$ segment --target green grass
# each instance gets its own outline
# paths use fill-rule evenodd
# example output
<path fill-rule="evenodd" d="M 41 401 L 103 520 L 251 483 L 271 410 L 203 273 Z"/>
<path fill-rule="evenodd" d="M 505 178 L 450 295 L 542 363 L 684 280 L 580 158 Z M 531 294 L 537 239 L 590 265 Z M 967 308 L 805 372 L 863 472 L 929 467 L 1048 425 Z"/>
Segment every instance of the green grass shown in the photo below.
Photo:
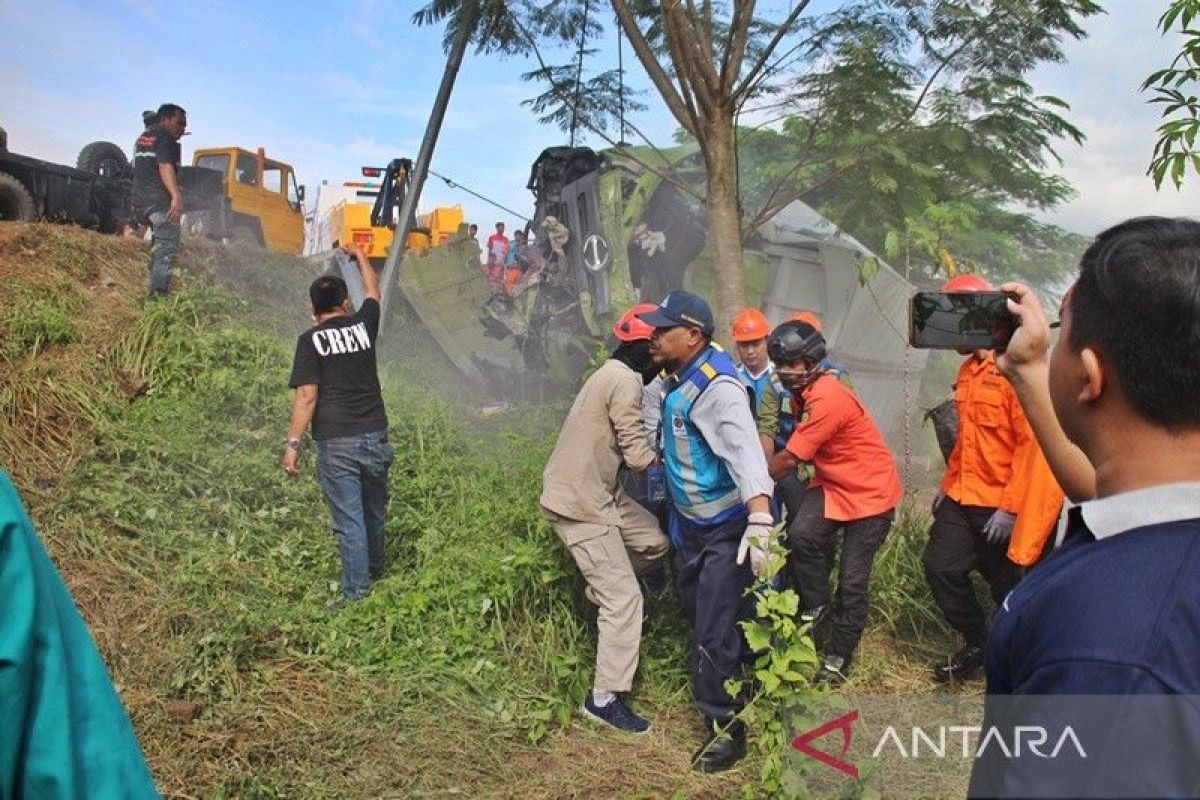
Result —
<path fill-rule="evenodd" d="M 395 451 L 387 529 L 389 568 L 369 599 L 331 617 L 323 609 L 336 595 L 339 562 L 308 451 L 299 481 L 288 480 L 277 465 L 292 398 L 286 386 L 294 335 L 303 328 L 306 275 L 291 261 L 197 245 L 176 295 L 120 311 L 119 335 L 90 336 L 104 348 L 64 339 L 56 350 L 28 339 L 13 351 L 22 368 L 0 386 L 0 440 L 28 470 L 16 473 L 38 524 L 88 621 L 132 716 L 162 791 L 172 797 L 605 796 L 733 796 L 759 773 L 755 762 L 720 778 L 691 773 L 688 757 L 702 735 L 687 680 L 688 631 L 670 588 L 650 596 L 635 703 L 656 722 L 652 736 L 631 743 L 579 723 L 573 712 L 590 684 L 595 642 L 594 613 L 582 600 L 579 574 L 537 509 L 541 472 L 569 398 L 487 418 L 439 396 L 464 394 L 419 347 L 382 369 Z M 920 514 L 904 514 L 877 561 L 872 615 L 855 688 L 911 690 L 906 677 L 947 644 L 919 570 L 925 523 Z M 140 291 L 145 261 L 135 245 L 119 243 L 97 256 L 56 230 L 44 235 L 65 277 L 54 293 L 78 331 L 100 331 L 79 279 L 112 272 L 131 293 Z M 30 421 L 62 420 L 61 440 L 43 460 Z M 197 721 L 181 724 L 163 709 L 172 700 L 196 701 L 203 708 Z M 124 247 L 131 253 L 125 272 L 113 272 Z M 237 288 L 237 294 L 207 286 L 214 277 Z M 401 321 L 396 336 L 416 335 Z"/>

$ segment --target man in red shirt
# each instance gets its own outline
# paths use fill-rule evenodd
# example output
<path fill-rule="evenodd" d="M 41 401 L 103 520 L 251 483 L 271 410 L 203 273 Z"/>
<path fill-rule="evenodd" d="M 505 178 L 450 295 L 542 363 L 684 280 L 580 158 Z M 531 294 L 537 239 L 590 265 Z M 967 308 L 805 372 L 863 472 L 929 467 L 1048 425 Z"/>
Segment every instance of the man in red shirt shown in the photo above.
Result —
<path fill-rule="evenodd" d="M 495 226 L 495 233 L 488 237 L 487 243 L 486 264 L 484 270 L 489 282 L 494 288 L 501 289 L 504 285 L 504 266 L 510 245 L 510 241 L 505 234 L 505 223 L 497 222 Z"/>
<path fill-rule="evenodd" d="M 789 321 L 777 327 L 768 341 L 768 352 L 784 387 L 802 398 L 805 411 L 784 449 L 772 456 L 768 469 L 776 481 L 794 472 L 801 462 L 811 462 L 814 474 L 788 532 L 791 565 L 801 590 L 801 621 L 815 627 L 824 619 L 828 606 L 831 563 L 826 554 L 831 540 L 844 528 L 837 594 L 829 615 L 832 631 L 814 682 L 833 686 L 843 684 L 866 621 L 869 605 L 869 585 L 874 556 L 886 537 L 903 493 L 894 459 L 874 421 L 850 388 L 820 364 L 827 356 L 824 337 L 807 322 Z"/>

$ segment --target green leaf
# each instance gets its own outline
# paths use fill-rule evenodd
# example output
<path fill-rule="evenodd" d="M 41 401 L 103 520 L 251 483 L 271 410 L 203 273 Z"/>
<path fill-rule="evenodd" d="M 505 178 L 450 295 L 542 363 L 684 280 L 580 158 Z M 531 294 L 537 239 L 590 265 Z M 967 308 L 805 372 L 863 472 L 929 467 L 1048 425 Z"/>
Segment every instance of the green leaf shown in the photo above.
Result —
<path fill-rule="evenodd" d="M 752 652 L 759 652 L 768 649 L 771 644 L 772 630 L 767 626 L 759 622 L 753 622 L 744 626 L 744 632 L 747 644 L 750 648 Z"/>
<path fill-rule="evenodd" d="M 880 269 L 880 264 L 877 258 L 872 256 L 861 259 L 858 263 L 858 280 L 861 285 L 865 286 L 871 282 L 879 273 Z"/>

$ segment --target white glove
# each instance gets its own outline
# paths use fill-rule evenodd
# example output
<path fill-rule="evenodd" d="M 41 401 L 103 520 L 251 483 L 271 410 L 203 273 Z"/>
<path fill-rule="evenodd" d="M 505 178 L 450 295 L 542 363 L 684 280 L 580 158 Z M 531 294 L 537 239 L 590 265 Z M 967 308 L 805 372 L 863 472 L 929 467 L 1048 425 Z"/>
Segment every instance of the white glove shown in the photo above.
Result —
<path fill-rule="evenodd" d="M 1001 510 L 996 510 L 984 525 L 982 529 L 986 536 L 988 542 L 995 544 L 1003 543 L 1011 538 L 1017 515 Z"/>
<path fill-rule="evenodd" d="M 750 515 L 746 529 L 741 539 L 737 555 L 736 564 L 744 564 L 748 553 L 750 557 L 750 565 L 755 576 L 762 577 L 768 560 L 768 554 L 767 550 L 773 538 L 774 526 L 774 520 L 770 514 L 762 513 L 755 513 Z"/>

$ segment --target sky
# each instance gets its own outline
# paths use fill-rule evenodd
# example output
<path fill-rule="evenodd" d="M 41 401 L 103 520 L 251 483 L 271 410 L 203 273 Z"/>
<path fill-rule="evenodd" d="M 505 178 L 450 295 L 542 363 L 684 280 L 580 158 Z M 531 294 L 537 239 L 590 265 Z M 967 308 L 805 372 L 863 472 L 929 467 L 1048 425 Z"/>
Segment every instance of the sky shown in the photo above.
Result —
<path fill-rule="evenodd" d="M 0 118 L 13 152 L 71 164 L 82 146 L 94 140 L 110 140 L 130 149 L 140 129 L 140 112 L 169 100 L 188 109 L 190 135 L 183 140 L 185 164 L 194 148 L 222 146 L 264 147 L 269 156 L 293 164 L 311 199 L 319 183 L 361 179 L 359 169 L 402 156 L 415 158 L 444 64 L 441 28 L 417 28 L 409 20 L 418 3 L 377 0 L 283 0 L 184 2 L 177 0 L 107 0 L 103 3 L 68 0 L 0 0 Z M 1108 14 L 1088 21 L 1088 39 L 1066 44 L 1066 63 L 1042 66 L 1031 77 L 1036 91 L 1065 98 L 1073 107 L 1068 116 L 1088 137 L 1084 145 L 1060 144 L 1061 171 L 1079 191 L 1076 199 L 1040 217 L 1086 235 L 1137 214 L 1197 215 L 1200 176 L 1189 176 L 1182 192 L 1166 185 L 1159 193 L 1145 174 L 1159 114 L 1137 90 L 1147 73 L 1167 64 L 1177 42 L 1160 38 L 1154 25 L 1167 0 L 1107 0 Z M 431 168 L 521 214 L 532 212 L 532 195 L 525 189 L 531 163 L 543 148 L 567 143 L 565 133 L 539 124 L 521 102 L 536 92 L 519 77 L 536 63 L 468 54 L 461 70 Z M 516 218 L 430 177 L 420 207 L 458 203 L 485 232 L 498 219 L 515 228 Z M 669 142 L 676 126 L 655 94 L 641 97 L 649 108 L 631 119 L 655 143 Z M 589 63 L 595 70 L 616 66 L 615 33 L 611 39 Z M 633 88 L 648 84 L 626 46 L 625 62 Z M 592 135 L 581 142 L 599 148 L 605 143 Z M 780 3 L 760 2 L 760 12 Z M 569 56 L 548 54 L 553 64 Z"/>

